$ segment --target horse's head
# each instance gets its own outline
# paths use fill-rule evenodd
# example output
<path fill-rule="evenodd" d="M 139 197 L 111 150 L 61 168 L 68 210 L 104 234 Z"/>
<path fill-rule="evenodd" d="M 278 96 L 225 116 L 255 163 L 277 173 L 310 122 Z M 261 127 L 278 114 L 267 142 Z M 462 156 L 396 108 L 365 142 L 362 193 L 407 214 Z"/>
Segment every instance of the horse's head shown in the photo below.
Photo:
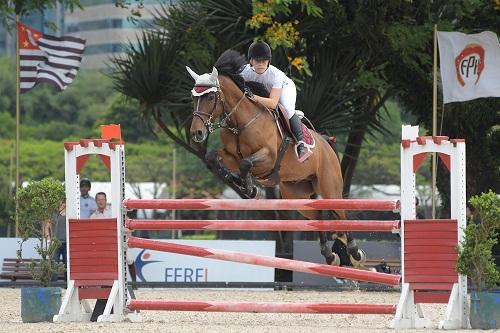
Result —
<path fill-rule="evenodd" d="M 192 95 L 194 106 L 193 117 L 190 130 L 191 139 L 195 142 L 203 142 L 208 138 L 208 134 L 214 130 L 214 121 L 219 115 L 223 113 L 223 106 L 221 92 L 218 77 L 218 71 L 214 66 L 212 73 L 208 74 L 198 75 L 186 65 L 186 68 L 195 81 L 195 84 L 192 90 Z"/>

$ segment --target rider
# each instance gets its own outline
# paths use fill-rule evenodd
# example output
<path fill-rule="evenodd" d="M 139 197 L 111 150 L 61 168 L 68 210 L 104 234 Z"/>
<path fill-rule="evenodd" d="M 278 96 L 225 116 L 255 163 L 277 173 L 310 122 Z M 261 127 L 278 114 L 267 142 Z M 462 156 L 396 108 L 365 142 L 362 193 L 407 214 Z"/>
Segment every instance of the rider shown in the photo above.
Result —
<path fill-rule="evenodd" d="M 298 144 L 297 149 L 297 153 L 299 161 L 303 161 L 307 156 L 308 151 L 304 145 L 302 128 L 300 119 L 295 112 L 296 94 L 296 88 L 294 82 L 289 78 L 281 70 L 270 64 L 272 55 L 270 46 L 266 43 L 262 41 L 256 41 L 249 47 L 248 54 L 249 63 L 243 68 L 242 75 L 245 81 L 255 81 L 263 84 L 270 92 L 269 98 L 264 97 L 251 94 L 247 94 L 249 98 L 269 108 L 276 109 L 278 102 L 282 104 L 286 111 L 292 132 Z"/>

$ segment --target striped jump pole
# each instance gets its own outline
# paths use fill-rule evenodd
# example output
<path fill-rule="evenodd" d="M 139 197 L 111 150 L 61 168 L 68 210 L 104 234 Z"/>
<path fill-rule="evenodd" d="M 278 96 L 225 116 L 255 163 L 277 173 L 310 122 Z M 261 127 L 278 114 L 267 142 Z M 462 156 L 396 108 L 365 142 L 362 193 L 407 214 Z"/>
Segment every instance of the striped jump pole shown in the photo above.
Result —
<path fill-rule="evenodd" d="M 398 200 L 357 199 L 267 199 L 263 200 L 257 199 L 128 199 L 123 201 L 124 208 L 129 209 L 164 209 L 187 210 L 359 210 L 382 211 L 398 211 L 400 205 Z"/>
<path fill-rule="evenodd" d="M 131 310 L 153 310 L 176 311 L 193 311 L 216 312 L 240 312 L 263 313 L 296 313 L 319 314 L 394 314 L 396 310 L 396 305 L 386 304 L 339 304 L 317 303 L 276 303 L 264 302 L 206 301 L 152 300 L 129 300 L 128 307 Z"/>
<path fill-rule="evenodd" d="M 299 261 L 288 259 L 269 257 L 245 253 L 221 250 L 211 249 L 201 247 L 191 246 L 134 237 L 128 238 L 128 246 L 132 248 L 138 248 L 147 249 L 214 259 L 269 267 L 319 275 L 323 275 L 335 277 L 377 283 L 393 286 L 399 285 L 401 277 L 397 275 L 367 271 L 350 268 L 333 266 Z"/>
<path fill-rule="evenodd" d="M 274 220 L 158 220 L 136 219 L 130 219 L 126 221 L 126 227 L 131 230 L 240 230 L 263 231 L 367 231 L 396 232 L 400 227 L 400 220 L 389 221 L 367 220 L 288 220 L 284 221 Z"/>

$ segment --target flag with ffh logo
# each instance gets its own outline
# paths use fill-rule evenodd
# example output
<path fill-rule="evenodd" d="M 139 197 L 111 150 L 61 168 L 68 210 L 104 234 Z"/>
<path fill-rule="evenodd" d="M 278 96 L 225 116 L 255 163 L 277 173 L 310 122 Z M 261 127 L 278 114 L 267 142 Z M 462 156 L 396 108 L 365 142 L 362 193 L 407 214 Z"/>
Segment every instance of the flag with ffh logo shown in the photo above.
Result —
<path fill-rule="evenodd" d="M 18 43 L 20 58 L 20 69 L 19 73 L 21 94 L 33 88 L 37 84 L 43 82 L 51 84 L 59 91 L 65 90 L 75 77 L 80 66 L 85 46 L 85 40 L 76 37 L 68 36 L 56 37 L 45 34 L 20 23 L 17 23 Z"/>
<path fill-rule="evenodd" d="M 476 34 L 465 34 L 457 32 L 437 32 L 439 46 L 440 60 L 440 69 L 443 88 L 443 102 L 446 103 L 471 100 L 483 97 L 500 97 L 500 45 L 496 34 L 490 31 L 487 31 Z"/>

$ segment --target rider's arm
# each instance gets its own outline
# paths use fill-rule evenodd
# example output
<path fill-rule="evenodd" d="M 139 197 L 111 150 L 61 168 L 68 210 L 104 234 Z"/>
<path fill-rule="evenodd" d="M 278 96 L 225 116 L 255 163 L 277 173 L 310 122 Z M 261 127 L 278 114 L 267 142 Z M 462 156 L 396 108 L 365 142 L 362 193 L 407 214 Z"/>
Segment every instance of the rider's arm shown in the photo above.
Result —
<path fill-rule="evenodd" d="M 267 108 L 274 109 L 276 108 L 280 98 L 282 92 L 282 88 L 272 88 L 270 93 L 270 97 L 268 98 L 255 95 L 254 96 L 254 100 L 267 107 Z"/>

